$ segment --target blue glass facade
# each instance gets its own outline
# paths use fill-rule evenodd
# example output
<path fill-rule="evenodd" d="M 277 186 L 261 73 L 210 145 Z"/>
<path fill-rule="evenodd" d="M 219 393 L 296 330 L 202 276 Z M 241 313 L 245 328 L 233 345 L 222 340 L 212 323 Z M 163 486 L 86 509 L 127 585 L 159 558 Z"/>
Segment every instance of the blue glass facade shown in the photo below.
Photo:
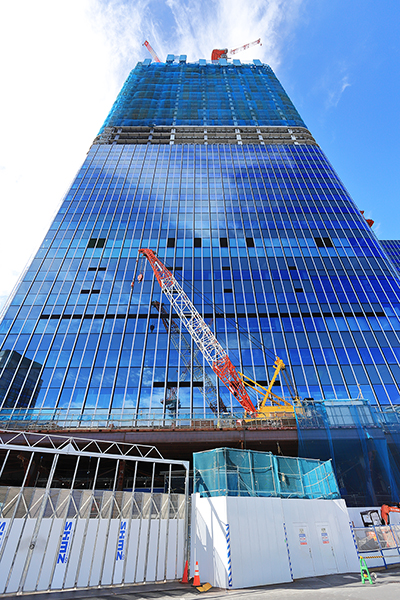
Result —
<path fill-rule="evenodd" d="M 396 240 L 385 240 L 380 242 L 381 243 L 387 254 L 394 264 L 396 268 L 400 271 L 400 241 Z"/>
<path fill-rule="evenodd" d="M 141 283 L 130 284 L 138 275 L 138 249 L 149 246 L 171 268 L 240 371 L 261 383 L 269 381 L 274 363 L 259 347 L 258 340 L 286 362 L 302 397 L 337 399 L 362 396 L 380 406 L 399 403 L 400 361 L 400 277 L 320 148 L 313 140 L 270 68 L 264 65 L 220 64 L 140 64 L 133 70 L 73 183 L 45 239 L 12 298 L 0 327 L 0 399 L 4 414 L 31 409 L 104 417 L 110 414 L 147 419 L 150 415 L 210 417 L 214 414 L 202 393 L 202 385 L 171 341 L 171 334 L 151 302 L 164 302 L 149 266 Z M 206 370 L 229 411 L 240 413 L 242 408 L 217 380 L 212 370 Z M 208 138 L 219 125 L 233 128 L 227 142 L 221 129 L 212 144 Z M 153 138 L 154 126 L 173 127 L 159 143 Z M 178 143 L 176 135 L 201 136 L 197 143 Z M 178 402 L 167 402 L 171 389 L 177 389 Z M 253 143 L 242 141 L 252 134 Z"/>

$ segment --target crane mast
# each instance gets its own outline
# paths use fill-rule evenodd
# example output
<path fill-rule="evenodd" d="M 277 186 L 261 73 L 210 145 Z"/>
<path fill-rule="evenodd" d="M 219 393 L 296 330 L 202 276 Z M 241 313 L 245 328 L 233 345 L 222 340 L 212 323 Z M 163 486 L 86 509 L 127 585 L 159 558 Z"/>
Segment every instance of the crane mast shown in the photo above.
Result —
<path fill-rule="evenodd" d="M 142 248 L 138 252 L 147 258 L 162 290 L 179 316 L 182 322 L 207 362 L 219 378 L 247 412 L 252 413 L 257 412 L 245 388 L 244 384 L 227 354 L 193 304 L 173 275 L 157 257 L 151 249 Z"/>

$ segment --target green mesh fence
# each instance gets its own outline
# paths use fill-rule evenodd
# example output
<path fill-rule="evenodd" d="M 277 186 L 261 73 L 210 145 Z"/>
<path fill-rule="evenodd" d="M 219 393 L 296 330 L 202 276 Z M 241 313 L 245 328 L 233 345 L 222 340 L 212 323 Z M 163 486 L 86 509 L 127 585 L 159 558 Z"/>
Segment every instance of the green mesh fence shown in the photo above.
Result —
<path fill-rule="evenodd" d="M 260 452 L 248 450 L 238 450 L 226 448 L 222 448 L 209 451 L 194 453 L 194 491 L 200 493 L 201 497 L 222 496 L 244 496 L 298 498 L 341 498 L 332 468 L 331 461 L 324 462 L 317 460 L 276 456 L 269 452 Z"/>

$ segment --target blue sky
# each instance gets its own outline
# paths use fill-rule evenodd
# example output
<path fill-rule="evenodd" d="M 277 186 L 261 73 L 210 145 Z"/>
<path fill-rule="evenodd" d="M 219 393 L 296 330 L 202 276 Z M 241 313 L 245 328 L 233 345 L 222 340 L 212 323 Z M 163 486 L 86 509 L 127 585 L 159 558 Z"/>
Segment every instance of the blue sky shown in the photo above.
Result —
<path fill-rule="evenodd" d="M 5 92 L 0 96 L 0 109 L 3 115 L 0 148 L 0 192 L 2 216 L 0 223 L 0 307 L 5 301 L 26 264 L 39 245 L 65 193 L 131 68 L 140 60 L 149 56 L 142 44 L 148 38 L 162 60 L 169 53 L 188 55 L 188 59 L 209 58 L 213 47 L 236 47 L 261 37 L 263 44 L 236 56 L 245 62 L 258 58 L 272 66 L 315 138 L 325 152 L 355 201 L 368 217 L 375 220 L 374 230 L 380 239 L 400 239 L 400 178 L 399 111 L 400 65 L 400 2 L 393 0 L 254 0 L 249 4 L 239 0 L 139 0 L 135 1 L 73 0 L 63 3 L 52 0 L 21 0 L 17 3 L 1 3 L 0 14 L 3 30 L 0 39 L 0 74 Z"/>

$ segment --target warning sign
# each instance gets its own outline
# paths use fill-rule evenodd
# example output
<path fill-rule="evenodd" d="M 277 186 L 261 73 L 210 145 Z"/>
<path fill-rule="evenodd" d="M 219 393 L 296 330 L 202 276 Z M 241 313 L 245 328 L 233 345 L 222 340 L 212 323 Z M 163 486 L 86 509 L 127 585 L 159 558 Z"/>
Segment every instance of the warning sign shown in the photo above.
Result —
<path fill-rule="evenodd" d="M 307 541 L 306 534 L 304 530 L 305 529 L 300 528 L 299 531 L 299 541 L 301 546 L 303 546 L 307 545 Z"/>
<path fill-rule="evenodd" d="M 321 532 L 322 542 L 324 544 L 329 544 L 329 539 L 328 534 L 325 528 L 321 528 Z"/>

